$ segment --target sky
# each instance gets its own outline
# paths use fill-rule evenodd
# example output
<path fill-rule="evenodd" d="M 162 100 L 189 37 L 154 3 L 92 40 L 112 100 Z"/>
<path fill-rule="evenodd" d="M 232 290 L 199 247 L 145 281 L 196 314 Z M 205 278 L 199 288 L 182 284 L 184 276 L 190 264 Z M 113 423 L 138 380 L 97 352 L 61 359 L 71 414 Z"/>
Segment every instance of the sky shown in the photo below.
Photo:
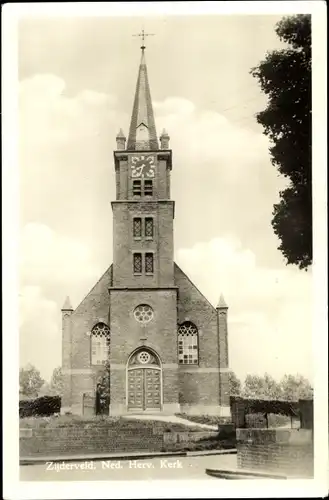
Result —
<path fill-rule="evenodd" d="M 116 135 L 120 128 L 128 132 L 140 56 L 140 39 L 132 36 L 143 28 L 154 35 L 146 39 L 146 58 L 158 136 L 164 127 L 168 131 L 173 154 L 172 187 L 171 194 L 176 203 L 175 216 L 175 260 L 214 306 L 222 292 L 229 307 L 228 323 L 230 368 L 242 379 L 249 373 L 269 373 L 279 379 L 286 373 L 299 373 L 312 380 L 312 274 L 286 265 L 271 225 L 273 207 L 286 183 L 270 162 L 269 143 L 255 117 L 255 113 L 266 108 L 266 99 L 249 70 L 264 58 L 267 51 L 283 48 L 273 28 L 282 16 L 249 15 L 213 16 L 167 16 L 142 18 L 130 17 L 22 18 L 19 25 L 19 150 L 20 228 L 19 264 L 20 284 L 20 366 L 33 363 L 48 380 L 54 368 L 61 364 L 61 307 L 69 294 L 74 309 L 112 262 L 112 217 L 110 201 L 115 197 L 113 153 Z"/>

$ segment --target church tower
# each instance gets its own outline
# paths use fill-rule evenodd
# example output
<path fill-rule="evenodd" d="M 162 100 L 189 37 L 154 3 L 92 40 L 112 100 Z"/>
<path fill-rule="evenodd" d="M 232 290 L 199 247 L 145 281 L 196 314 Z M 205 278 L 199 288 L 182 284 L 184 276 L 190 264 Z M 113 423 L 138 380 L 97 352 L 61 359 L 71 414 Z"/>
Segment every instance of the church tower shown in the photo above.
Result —
<path fill-rule="evenodd" d="M 113 218 L 113 281 L 110 289 L 111 373 L 111 415 L 120 413 L 126 408 L 134 410 L 161 409 L 171 412 L 179 412 L 176 332 L 177 326 L 177 288 L 174 281 L 173 242 L 174 203 L 170 198 L 170 174 L 172 166 L 172 154 L 169 148 L 169 136 L 165 132 L 160 139 L 160 144 L 166 149 L 160 149 L 156 131 L 145 57 L 143 45 L 127 143 L 121 130 L 117 137 L 117 149 L 114 153 L 116 184 L 116 200 L 112 202 Z M 128 370 L 128 387 L 125 391 L 127 354 L 136 351 L 136 360 L 154 360 L 147 370 L 132 368 Z M 160 370 L 161 358 L 170 366 L 169 371 L 164 367 Z M 120 348 L 124 337 L 125 349 Z"/>
<path fill-rule="evenodd" d="M 173 258 L 173 231 L 174 203 L 170 198 L 170 174 L 172 166 L 172 154 L 167 141 L 161 135 L 161 143 L 167 149 L 160 149 L 156 131 L 144 51 L 142 47 L 142 55 L 138 75 L 129 133 L 127 143 L 121 129 L 117 137 L 117 149 L 114 153 L 116 184 L 116 200 L 112 202 L 113 216 L 113 286 L 126 287 L 143 287 L 160 288 L 174 285 Z"/>
<path fill-rule="evenodd" d="M 128 139 L 121 128 L 116 137 L 116 149 L 114 153 L 114 171 L 116 186 L 115 200 L 111 202 L 113 221 L 113 263 L 74 311 L 68 301 L 63 307 L 63 360 L 64 392 L 61 411 L 82 414 L 106 413 L 113 416 L 144 412 L 171 414 L 180 413 L 218 415 L 226 418 L 230 417 L 227 321 L 228 307 L 222 297 L 217 309 L 210 303 L 174 261 L 173 227 L 175 206 L 170 194 L 172 159 L 168 134 L 164 129 L 158 139 L 156 130 L 143 43 L 131 118 Z"/>

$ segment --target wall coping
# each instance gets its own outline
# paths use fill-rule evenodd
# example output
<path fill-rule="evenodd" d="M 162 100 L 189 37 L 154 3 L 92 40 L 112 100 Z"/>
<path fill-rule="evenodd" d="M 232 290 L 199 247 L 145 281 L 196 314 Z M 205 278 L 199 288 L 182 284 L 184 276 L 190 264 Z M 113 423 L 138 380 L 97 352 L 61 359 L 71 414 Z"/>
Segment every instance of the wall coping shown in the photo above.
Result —
<path fill-rule="evenodd" d="M 20 438 L 30 438 L 36 432 L 38 433 L 55 431 L 58 432 L 73 430 L 74 431 L 92 431 L 101 429 L 105 432 L 109 431 L 118 433 L 118 429 L 116 427 L 104 425 L 94 425 L 91 423 L 86 423 L 86 424 L 74 426 L 70 425 L 64 426 L 57 426 L 51 427 L 51 426 L 35 428 L 20 428 Z M 125 431 L 134 431 L 141 432 L 148 431 L 155 432 L 157 434 L 174 434 L 179 435 L 183 434 L 204 435 L 217 434 L 218 430 L 207 429 L 199 428 L 201 429 L 172 430 L 158 428 L 157 424 L 147 427 L 139 427 L 135 423 L 135 425 L 128 426 L 120 430 L 119 434 L 124 435 Z"/>

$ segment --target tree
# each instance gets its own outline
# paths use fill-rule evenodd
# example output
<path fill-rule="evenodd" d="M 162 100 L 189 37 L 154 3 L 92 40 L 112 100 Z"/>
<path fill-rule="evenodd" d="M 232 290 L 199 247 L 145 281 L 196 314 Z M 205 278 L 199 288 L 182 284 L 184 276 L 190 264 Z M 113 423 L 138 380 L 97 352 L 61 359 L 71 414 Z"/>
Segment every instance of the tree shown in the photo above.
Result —
<path fill-rule="evenodd" d="M 252 374 L 248 374 L 245 379 L 243 389 L 243 397 L 250 398 L 255 398 L 255 399 L 259 398 L 263 398 L 264 394 L 264 381 L 262 376 L 260 376 Z"/>
<path fill-rule="evenodd" d="M 266 397 L 266 399 L 277 400 L 281 399 L 282 395 L 281 386 L 272 376 L 267 373 L 265 373 L 264 378 L 264 393 Z"/>
<path fill-rule="evenodd" d="M 264 376 L 249 374 L 246 377 L 242 392 L 242 397 L 253 399 L 268 399 L 273 400 L 296 401 L 300 399 L 313 399 L 313 390 L 309 381 L 301 375 L 295 375 L 287 374 L 282 378 L 280 382 L 276 381 L 272 376 L 265 372 Z"/>
<path fill-rule="evenodd" d="M 241 393 L 241 381 L 239 380 L 234 372 L 229 372 L 229 382 L 230 396 L 239 396 Z"/>
<path fill-rule="evenodd" d="M 97 381 L 96 394 L 96 414 L 108 414 L 110 401 L 110 366 L 109 362 L 106 362 L 103 372 L 99 376 Z"/>
<path fill-rule="evenodd" d="M 243 396 L 248 398 L 263 399 L 277 400 L 281 399 L 282 395 L 281 386 L 272 376 L 267 373 L 263 376 L 255 375 L 247 375 L 244 383 Z"/>
<path fill-rule="evenodd" d="M 271 162 L 288 181 L 288 185 L 280 194 L 280 202 L 274 205 L 272 224 L 275 233 L 281 242 L 278 248 L 286 258 L 287 264 L 296 264 L 301 269 L 307 269 L 312 263 L 312 170 L 311 163 L 312 141 L 311 132 L 312 128 L 311 95 L 311 15 L 297 15 L 283 18 L 277 25 L 275 30 L 280 40 L 288 44 L 288 48 L 269 52 L 260 64 L 251 70 L 251 74 L 258 79 L 262 90 L 268 97 L 268 104 L 265 110 L 256 114 L 257 122 L 263 126 L 265 135 L 269 137 L 272 144 L 270 148 Z"/>
<path fill-rule="evenodd" d="M 57 395 L 62 396 L 63 394 L 63 377 L 61 367 L 58 367 L 53 370 L 53 373 L 51 379 L 50 386 L 51 394 L 53 395 Z"/>
<path fill-rule="evenodd" d="M 38 397 L 38 392 L 44 383 L 44 381 L 41 376 L 40 373 L 33 365 L 30 364 L 23 368 L 20 369 L 19 378 L 19 387 L 20 393 L 25 396 L 34 397 Z"/>
<path fill-rule="evenodd" d="M 42 385 L 38 391 L 38 397 L 47 396 L 48 396 L 52 395 L 52 391 L 50 385 L 46 380 L 43 385 Z"/>
<path fill-rule="evenodd" d="M 301 375 L 285 375 L 282 379 L 280 384 L 282 393 L 282 399 L 289 401 L 297 401 L 300 399 L 313 399 L 313 391 L 312 387 L 310 383 L 306 378 Z"/>

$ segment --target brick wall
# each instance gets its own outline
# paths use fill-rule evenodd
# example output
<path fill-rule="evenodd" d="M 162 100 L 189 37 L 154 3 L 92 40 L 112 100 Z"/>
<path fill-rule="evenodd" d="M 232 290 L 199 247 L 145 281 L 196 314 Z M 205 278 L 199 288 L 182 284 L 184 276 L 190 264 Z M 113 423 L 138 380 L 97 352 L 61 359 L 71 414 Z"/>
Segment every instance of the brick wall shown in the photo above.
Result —
<path fill-rule="evenodd" d="M 226 317 L 219 320 L 216 310 L 175 263 L 175 283 L 179 288 L 178 311 L 178 324 L 187 321 L 191 321 L 197 326 L 199 334 L 199 366 L 179 365 L 180 401 L 185 412 L 199 414 L 205 414 L 220 413 L 220 406 L 229 406 L 229 396 L 228 373 L 221 373 L 220 369 L 227 368 L 227 332 Z"/>
<path fill-rule="evenodd" d="M 63 354 L 63 359 L 62 363 L 64 384 L 64 392 L 62 400 L 62 408 L 70 411 L 72 405 L 81 407 L 78 412 L 82 413 L 82 394 L 87 393 L 91 395 L 95 392 L 96 379 L 102 367 L 91 366 L 91 349 L 90 336 L 88 334 L 99 321 L 109 324 L 109 306 L 110 300 L 108 289 L 112 283 L 112 266 L 110 266 L 101 278 L 73 312 L 67 317 L 63 318 L 62 346 Z"/>
<path fill-rule="evenodd" d="M 128 358 L 136 348 L 144 346 L 152 349 L 160 358 L 162 367 L 163 405 L 176 403 L 177 407 L 175 411 L 178 411 L 177 352 L 177 340 L 176 289 L 162 290 L 118 290 L 112 289 L 110 294 L 111 300 L 111 319 L 110 323 L 111 335 L 111 350 L 110 354 L 111 374 L 111 414 L 120 413 L 126 409 L 126 366 Z M 154 309 L 154 319 L 145 325 L 138 323 L 134 317 L 134 308 L 142 303 L 148 304 Z"/>
<path fill-rule="evenodd" d="M 216 432 L 209 431 L 191 432 L 166 432 L 157 425 L 144 428 L 133 426 L 123 430 L 113 429 L 104 426 L 90 425 L 79 427 L 66 427 L 31 429 L 20 429 L 20 457 L 24 458 L 41 456 L 48 457 L 58 456 L 63 457 L 76 454 L 82 454 L 143 451 L 160 451 L 169 445 L 177 445 L 181 443 L 194 442 L 216 436 Z"/>
<path fill-rule="evenodd" d="M 314 418 L 313 413 L 314 409 L 313 400 L 299 400 L 299 404 L 300 424 L 301 428 L 306 429 L 313 429 L 314 422 Z"/>
<path fill-rule="evenodd" d="M 131 173 L 132 157 L 136 156 L 135 152 L 132 153 L 119 151 L 114 153 L 116 176 L 117 181 L 116 184 L 116 200 L 134 200 L 132 188 L 132 181 L 134 180 Z M 153 177 L 154 197 L 156 199 L 165 199 L 170 197 L 170 176 L 169 174 L 171 166 L 171 152 L 158 151 L 157 153 L 149 151 L 147 155 L 152 155 L 155 159 L 156 171 L 154 179 Z M 137 153 L 141 155 L 145 153 Z"/>
<path fill-rule="evenodd" d="M 209 406 L 218 404 L 219 394 L 219 373 L 202 373 L 196 366 L 195 372 L 185 372 L 183 367 L 180 366 L 179 374 L 180 394 L 180 405 L 202 405 Z"/>
<path fill-rule="evenodd" d="M 173 232 L 174 202 L 167 197 L 169 192 L 168 185 L 170 178 L 167 173 L 169 167 L 171 155 L 166 153 L 166 160 L 161 152 L 160 156 L 154 153 L 156 169 L 155 176 L 152 180 L 153 184 L 153 194 L 151 198 L 137 197 L 133 195 L 132 184 L 134 180 L 132 176 L 132 159 L 137 153 L 126 153 L 124 155 L 115 153 L 117 174 L 119 181 L 117 188 L 117 200 L 112 202 L 113 218 L 113 287 L 134 286 L 146 286 L 173 286 Z M 133 274 L 133 252 L 141 252 L 150 251 L 154 252 L 154 275 L 145 275 L 144 271 L 139 277 Z M 143 235 L 137 242 L 133 237 L 133 217 L 153 216 L 154 224 L 154 234 L 152 240 L 146 240 Z"/>
<path fill-rule="evenodd" d="M 160 451 L 163 445 L 163 435 L 154 435 L 152 429 L 128 429 L 123 432 L 113 431 L 106 428 L 93 426 L 92 428 L 79 428 L 73 427 L 61 428 L 33 429 L 32 438 L 24 437 L 20 438 L 20 457 L 39 456 L 62 456 L 74 454 L 103 453 L 134 451 Z"/>
<path fill-rule="evenodd" d="M 163 410 L 172 413 L 179 412 L 179 398 L 191 414 L 196 408 L 196 413 L 219 414 L 219 407 L 229 408 L 228 396 L 228 375 L 219 371 L 227 366 L 227 332 L 226 317 L 219 317 L 218 312 L 173 262 L 173 232 L 174 202 L 165 198 L 169 196 L 170 166 L 170 154 L 166 161 L 161 153 L 157 160 L 158 173 L 154 180 L 154 197 L 150 200 L 134 200 L 130 187 L 131 177 L 131 153 L 117 153 L 116 159 L 117 200 L 112 203 L 113 213 L 113 264 L 74 311 L 63 319 L 63 365 L 64 383 L 63 410 L 82 414 L 82 393 L 91 397 L 95 395 L 96 380 L 99 375 L 99 368 L 90 364 L 91 358 L 90 331 L 97 322 L 102 321 L 109 326 L 111 333 L 111 350 L 110 354 L 111 374 L 111 415 L 126 413 L 126 366 L 128 358 L 136 348 L 144 346 L 153 349 L 158 355 L 162 363 Z M 199 332 L 199 366 L 179 366 L 177 358 L 177 325 L 188 320 L 195 323 Z M 154 251 L 154 275 L 133 275 L 133 251 Z M 148 215 L 154 217 L 154 237 L 152 241 L 133 239 L 133 218 Z M 154 318 L 149 324 L 142 326 L 133 317 L 134 308 L 141 303 L 149 304 L 154 309 Z"/>
<path fill-rule="evenodd" d="M 281 473 L 293 477 L 297 477 L 304 478 L 313 477 L 313 444 L 312 431 L 304 429 L 237 429 L 237 452 L 238 468 L 242 469 L 273 472 Z"/>

